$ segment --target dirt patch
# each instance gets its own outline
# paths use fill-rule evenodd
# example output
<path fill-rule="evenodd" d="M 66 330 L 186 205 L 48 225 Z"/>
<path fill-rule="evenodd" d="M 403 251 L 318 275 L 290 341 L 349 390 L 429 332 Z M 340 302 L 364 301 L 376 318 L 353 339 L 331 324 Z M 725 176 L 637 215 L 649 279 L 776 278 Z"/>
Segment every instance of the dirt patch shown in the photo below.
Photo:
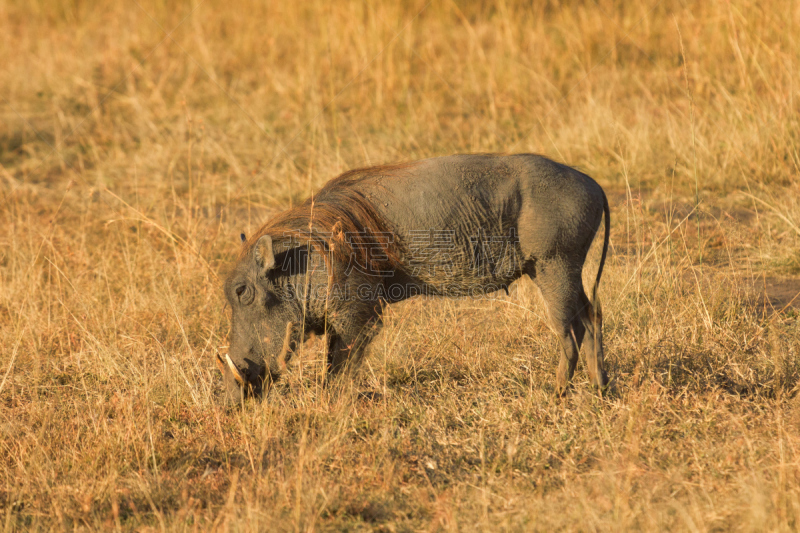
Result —
<path fill-rule="evenodd" d="M 756 295 L 758 305 L 766 307 L 770 307 L 778 311 L 790 308 L 796 309 L 800 309 L 800 279 L 792 278 L 764 277 L 750 280 L 754 295 Z"/>
<path fill-rule="evenodd" d="M 710 269 L 687 269 L 681 275 L 682 281 L 690 286 L 699 283 L 701 291 L 708 296 L 722 294 L 724 299 L 730 296 L 737 300 L 739 305 L 769 315 L 776 312 L 788 312 L 793 313 L 800 308 L 800 278 L 778 277 L 779 276 L 738 275 L 734 273 Z"/>

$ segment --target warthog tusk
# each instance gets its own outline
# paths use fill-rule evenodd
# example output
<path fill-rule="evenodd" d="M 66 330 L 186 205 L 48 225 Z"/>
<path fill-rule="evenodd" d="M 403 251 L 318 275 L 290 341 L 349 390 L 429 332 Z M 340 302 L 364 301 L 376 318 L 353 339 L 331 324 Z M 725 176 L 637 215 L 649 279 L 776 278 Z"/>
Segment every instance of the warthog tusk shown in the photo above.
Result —
<path fill-rule="evenodd" d="M 225 363 L 218 353 L 216 355 L 216 361 L 219 371 L 224 374 L 226 364 Z"/>
<path fill-rule="evenodd" d="M 245 381 L 241 374 L 232 361 L 228 353 L 225 356 L 227 364 L 233 375 L 236 381 L 243 385 Z"/>

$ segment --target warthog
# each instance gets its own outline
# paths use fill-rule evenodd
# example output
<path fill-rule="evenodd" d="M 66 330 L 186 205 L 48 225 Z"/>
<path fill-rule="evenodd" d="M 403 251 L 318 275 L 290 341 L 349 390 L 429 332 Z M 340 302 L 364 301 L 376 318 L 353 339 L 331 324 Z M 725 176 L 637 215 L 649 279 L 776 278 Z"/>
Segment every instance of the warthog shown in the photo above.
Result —
<path fill-rule="evenodd" d="M 551 324 L 557 333 L 562 351 L 556 377 L 557 393 L 564 393 L 575 370 L 582 341 L 587 345 L 586 359 L 591 383 L 603 389 L 609 381 L 603 367 L 602 317 L 595 298 L 609 244 L 609 206 L 603 190 L 592 178 L 574 169 L 534 154 L 510 155 L 458 155 L 349 171 L 330 181 L 311 199 L 276 216 L 244 243 L 240 257 L 225 284 L 225 294 L 233 310 L 229 354 L 218 358 L 230 401 L 238 401 L 248 395 L 258 395 L 278 377 L 297 344 L 309 333 L 326 334 L 328 376 L 357 367 L 366 346 L 380 328 L 382 307 L 415 295 L 472 296 L 506 289 L 524 274 L 534 280 L 547 304 Z M 602 255 L 590 301 L 584 291 L 581 274 L 587 253 L 605 214 L 605 232 Z"/>

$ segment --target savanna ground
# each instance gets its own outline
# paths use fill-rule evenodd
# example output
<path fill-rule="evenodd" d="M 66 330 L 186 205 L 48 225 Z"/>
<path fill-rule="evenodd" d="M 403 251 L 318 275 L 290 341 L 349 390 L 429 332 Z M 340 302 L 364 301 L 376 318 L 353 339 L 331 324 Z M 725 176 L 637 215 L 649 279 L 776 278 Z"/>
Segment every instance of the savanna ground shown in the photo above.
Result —
<path fill-rule="evenodd" d="M 34 0 L 0 2 L 0 523 L 5 529 L 326 530 L 796 530 L 800 525 L 800 331 L 797 323 L 800 282 L 800 4 L 787 1 L 678 2 L 671 0 L 475 4 L 445 1 L 369 2 L 62 2 Z M 322 388 L 322 342 L 312 340 L 299 353 L 282 383 L 264 401 L 229 410 L 218 403 L 222 383 L 212 357 L 227 341 L 229 321 L 220 282 L 238 252 L 240 231 L 250 234 L 271 214 L 301 201 L 328 179 L 349 168 L 457 152 L 538 152 L 579 167 L 605 187 L 612 205 L 611 251 L 600 293 L 604 305 L 607 362 L 615 390 L 604 398 L 591 391 L 580 366 L 573 393 L 561 400 L 553 397 L 557 347 L 532 283 L 524 280 L 493 300 L 411 300 L 392 307 L 360 376 L 340 392 Z M 594 247 L 584 275 L 593 278 L 600 250 Z"/>

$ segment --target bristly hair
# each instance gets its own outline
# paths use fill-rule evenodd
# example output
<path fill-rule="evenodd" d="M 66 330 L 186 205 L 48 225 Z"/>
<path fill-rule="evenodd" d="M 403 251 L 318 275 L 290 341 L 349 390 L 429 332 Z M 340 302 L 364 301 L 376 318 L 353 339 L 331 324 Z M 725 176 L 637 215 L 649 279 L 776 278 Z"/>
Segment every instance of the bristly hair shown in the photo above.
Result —
<path fill-rule="evenodd" d="M 373 271 L 390 270 L 400 266 L 402 252 L 388 222 L 357 185 L 368 178 L 394 173 L 411 167 L 415 163 L 401 163 L 350 170 L 326 183 L 321 190 L 301 204 L 276 215 L 250 237 L 242 248 L 240 258 L 250 254 L 258 239 L 264 235 L 270 235 L 275 243 L 290 241 L 310 244 L 328 260 L 331 256 L 341 261 L 347 261 L 352 258 Z M 377 247 L 381 253 L 375 253 Z"/>

